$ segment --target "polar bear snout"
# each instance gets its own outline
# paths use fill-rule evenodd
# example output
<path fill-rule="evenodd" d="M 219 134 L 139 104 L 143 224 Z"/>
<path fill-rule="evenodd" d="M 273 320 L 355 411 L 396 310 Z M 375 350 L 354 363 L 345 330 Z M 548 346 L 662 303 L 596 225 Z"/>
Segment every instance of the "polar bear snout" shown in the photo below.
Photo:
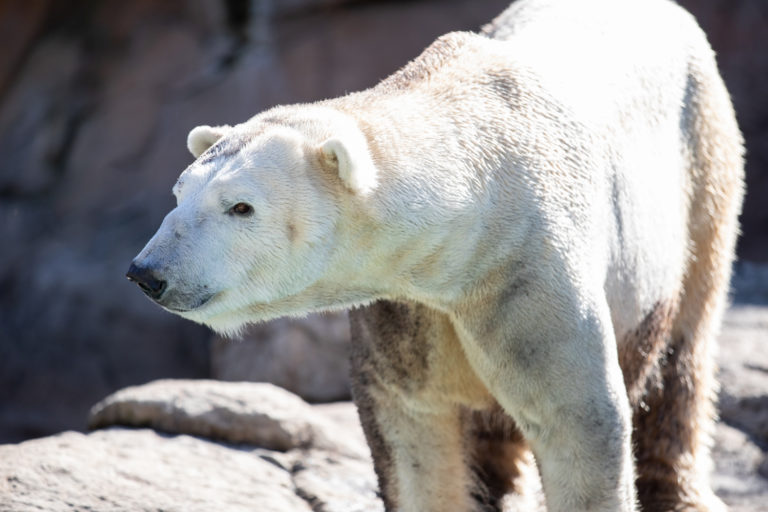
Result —
<path fill-rule="evenodd" d="M 158 301 L 165 292 L 167 288 L 167 282 L 159 278 L 150 268 L 138 265 L 135 261 L 131 263 L 126 275 L 129 281 L 135 282 L 144 293 L 153 300 Z"/>

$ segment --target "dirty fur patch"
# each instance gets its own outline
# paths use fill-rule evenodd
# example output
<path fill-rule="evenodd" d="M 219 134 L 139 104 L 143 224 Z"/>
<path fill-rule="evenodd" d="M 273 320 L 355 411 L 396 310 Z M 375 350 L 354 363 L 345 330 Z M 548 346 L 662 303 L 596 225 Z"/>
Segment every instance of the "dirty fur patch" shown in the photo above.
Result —
<path fill-rule="evenodd" d="M 633 409 L 642 409 L 648 406 L 642 401 L 651 382 L 659 380 L 659 365 L 669 343 L 673 323 L 677 309 L 676 301 L 658 301 L 651 310 L 634 330 L 626 334 L 619 344 L 619 359 L 630 403 Z"/>
<path fill-rule="evenodd" d="M 700 425 L 694 420 L 701 415 L 701 408 L 708 406 L 710 398 L 706 394 L 708 376 L 698 361 L 697 352 L 705 349 L 702 341 L 676 331 L 674 325 L 679 311 L 675 301 L 657 302 L 637 328 L 625 336 L 620 346 L 619 357 L 633 412 L 633 442 L 637 468 L 637 481 L 638 497 L 644 511 L 658 511 L 679 510 L 685 503 L 697 503 L 696 489 L 692 487 L 698 468 L 689 467 L 697 448 Z"/>
<path fill-rule="evenodd" d="M 482 512 L 502 512 L 502 498 L 511 491 L 521 493 L 525 490 L 516 486 L 522 473 L 520 467 L 529 448 L 513 419 L 497 404 L 492 409 L 477 411 L 465 411 L 463 420 L 467 429 L 466 435 L 467 455 L 475 475 L 472 496 Z"/>

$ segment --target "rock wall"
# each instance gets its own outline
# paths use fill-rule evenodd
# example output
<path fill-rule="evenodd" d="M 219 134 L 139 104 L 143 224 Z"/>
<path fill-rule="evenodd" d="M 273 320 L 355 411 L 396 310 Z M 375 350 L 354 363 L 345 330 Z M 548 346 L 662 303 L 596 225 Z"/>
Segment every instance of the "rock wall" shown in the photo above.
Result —
<path fill-rule="evenodd" d="M 370 86 L 405 63 L 439 35 L 452 30 L 476 28 L 504 9 L 507 0 L 428 0 L 405 2 L 322 0 L 182 0 L 122 2 L 118 0 L 11 0 L 0 3 L 0 155 L 0 236 L 5 242 L 0 253 L 0 442 L 20 440 L 69 428 L 82 429 L 88 405 L 118 388 L 163 377 L 207 377 L 267 379 L 265 375 L 225 361 L 241 362 L 246 346 L 216 342 L 212 361 L 207 330 L 166 314 L 148 302 L 122 277 L 129 263 L 173 205 L 169 187 L 190 160 L 184 145 L 188 129 L 200 123 L 236 123 L 273 104 L 317 100 Z M 741 251 L 746 258 L 767 260 L 768 204 L 760 200 L 760 191 L 768 190 L 768 96 L 768 58 L 759 49 L 768 47 L 767 7 L 762 0 L 686 0 L 710 35 L 737 106 L 749 148 L 749 186 Z M 282 340 L 270 357 L 297 352 L 310 341 L 272 330 L 273 340 Z M 333 387 L 339 385 L 340 368 L 329 371 Z M 343 343 L 329 352 L 344 357 Z M 339 398 L 335 390 L 318 399 Z M 263 329 L 250 337 L 263 338 Z"/>

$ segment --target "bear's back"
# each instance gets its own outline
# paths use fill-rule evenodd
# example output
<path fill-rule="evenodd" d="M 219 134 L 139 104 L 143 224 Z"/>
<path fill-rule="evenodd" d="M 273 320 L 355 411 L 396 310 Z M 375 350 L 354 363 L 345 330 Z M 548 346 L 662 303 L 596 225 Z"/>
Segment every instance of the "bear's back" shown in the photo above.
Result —
<path fill-rule="evenodd" d="M 668 0 L 587 0 L 579 2 L 564 0 L 518 0 L 479 33 L 455 32 L 440 37 L 419 56 L 372 89 L 376 95 L 391 95 L 428 88 L 430 96 L 472 96 L 474 86 L 489 84 L 489 77 L 507 79 L 528 98 L 539 97 L 545 102 L 553 102 L 576 117 L 579 122 L 611 124 L 633 116 L 627 109 L 633 107 L 641 114 L 649 117 L 676 107 L 684 95 L 691 67 L 702 67 L 715 72 L 714 55 L 697 23 L 687 12 Z"/>

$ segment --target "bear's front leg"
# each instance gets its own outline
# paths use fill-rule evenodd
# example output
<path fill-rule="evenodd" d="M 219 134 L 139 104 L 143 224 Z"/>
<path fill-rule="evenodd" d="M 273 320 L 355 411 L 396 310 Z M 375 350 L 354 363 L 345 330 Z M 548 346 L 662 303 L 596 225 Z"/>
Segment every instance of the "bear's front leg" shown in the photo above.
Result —
<path fill-rule="evenodd" d="M 479 482 L 467 462 L 466 435 L 460 403 L 477 403 L 490 398 L 482 384 L 474 375 L 465 358 L 449 318 L 419 305 L 381 301 L 366 308 L 350 312 L 353 342 L 352 349 L 352 387 L 361 422 L 370 447 L 386 511 L 414 512 L 475 511 L 480 508 L 473 495 L 477 495 Z"/>
<path fill-rule="evenodd" d="M 539 286 L 520 293 L 481 298 L 481 304 L 470 304 L 457 315 L 457 326 L 470 363 L 499 403 L 515 420 L 530 444 L 538 463 L 549 511 L 565 512 L 588 511 L 635 511 L 634 472 L 631 445 L 631 415 L 617 356 L 607 303 L 575 292 L 568 293 Z M 496 307 L 479 307 L 491 303 Z"/>
<path fill-rule="evenodd" d="M 463 438 L 458 409 L 432 412 L 414 410 L 395 397 L 379 395 L 368 388 L 369 395 L 356 394 L 361 419 L 372 453 L 386 510 L 404 512 L 442 512 L 447 511 L 468 512 L 476 510 L 470 494 L 470 484 L 472 478 L 463 453 Z"/>

